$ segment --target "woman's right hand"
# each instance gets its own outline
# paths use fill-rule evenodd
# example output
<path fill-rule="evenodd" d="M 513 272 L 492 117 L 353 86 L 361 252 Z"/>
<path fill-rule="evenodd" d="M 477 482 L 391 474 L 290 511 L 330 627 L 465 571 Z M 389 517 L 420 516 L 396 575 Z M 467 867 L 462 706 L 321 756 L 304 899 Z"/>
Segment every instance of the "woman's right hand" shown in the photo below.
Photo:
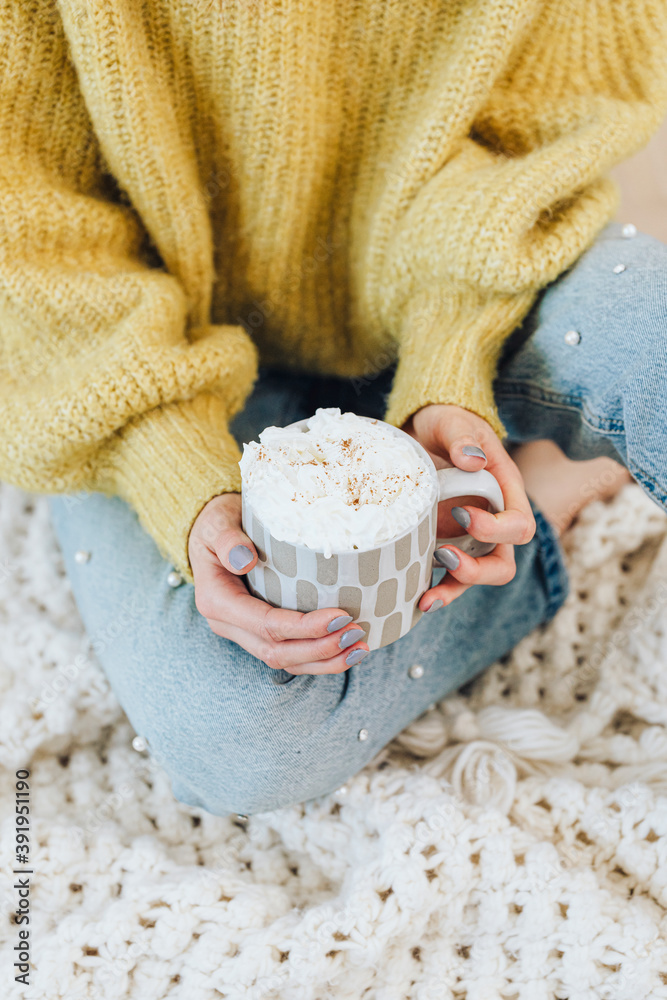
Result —
<path fill-rule="evenodd" d="M 282 669 L 293 674 L 341 673 L 362 660 L 369 648 L 364 641 L 365 632 L 353 623 L 353 619 L 341 609 L 322 609 L 307 613 L 275 608 L 250 594 L 242 577 L 256 564 L 257 554 L 252 542 L 241 528 L 241 494 L 231 493 L 215 497 L 206 504 L 193 524 L 188 543 L 188 550 L 194 579 L 196 607 L 217 635 L 232 640 L 273 669 Z"/>

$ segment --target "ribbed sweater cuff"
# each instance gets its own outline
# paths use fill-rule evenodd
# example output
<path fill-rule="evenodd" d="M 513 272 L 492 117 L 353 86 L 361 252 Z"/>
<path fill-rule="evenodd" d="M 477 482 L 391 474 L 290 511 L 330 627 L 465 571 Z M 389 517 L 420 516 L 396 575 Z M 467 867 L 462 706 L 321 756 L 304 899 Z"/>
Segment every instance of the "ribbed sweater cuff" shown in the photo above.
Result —
<path fill-rule="evenodd" d="M 109 445 L 105 457 L 105 485 L 128 502 L 138 514 L 140 522 L 155 541 L 162 554 L 192 583 L 193 579 L 188 554 L 188 540 L 191 527 L 202 508 L 213 497 L 222 493 L 240 491 L 239 449 L 227 428 L 227 407 L 220 398 L 203 392 L 192 400 L 164 405 L 130 421 Z"/>
<path fill-rule="evenodd" d="M 505 429 L 499 417 L 493 394 L 493 381 L 502 344 L 526 314 L 535 296 L 533 291 L 514 296 L 494 296 L 482 301 L 467 289 L 448 295 L 425 295 L 413 302 L 405 316 L 397 370 L 389 400 L 385 420 L 399 427 L 418 410 L 429 404 L 453 404 L 467 409 L 484 418 L 501 438 L 505 436 Z"/>

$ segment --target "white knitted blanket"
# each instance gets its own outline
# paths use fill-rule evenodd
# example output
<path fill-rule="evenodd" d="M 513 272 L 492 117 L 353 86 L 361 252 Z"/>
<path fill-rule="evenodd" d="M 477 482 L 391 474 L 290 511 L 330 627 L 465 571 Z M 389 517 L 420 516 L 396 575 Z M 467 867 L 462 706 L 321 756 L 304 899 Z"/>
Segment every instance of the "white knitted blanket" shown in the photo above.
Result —
<path fill-rule="evenodd" d="M 172 1000 L 273 1000 L 465 1000 L 640 1000 L 667 997 L 667 644 L 667 518 L 632 484 L 612 504 L 593 503 L 566 538 L 573 593 L 550 627 L 535 632 L 461 694 L 435 706 L 343 789 L 310 805 L 241 820 L 214 817 L 175 802 L 163 772 L 131 744 L 134 735 L 97 665 L 84 655 L 88 649 L 51 530 L 46 502 L 5 486 L 0 489 L 0 800 L 2 863 L 2 995 L 37 1000 Z M 15 848 L 14 771 L 30 767 L 33 864 L 30 945 L 34 963 L 30 986 L 14 985 L 11 967 L 19 929 L 8 920 L 18 904 L 11 873 Z"/>

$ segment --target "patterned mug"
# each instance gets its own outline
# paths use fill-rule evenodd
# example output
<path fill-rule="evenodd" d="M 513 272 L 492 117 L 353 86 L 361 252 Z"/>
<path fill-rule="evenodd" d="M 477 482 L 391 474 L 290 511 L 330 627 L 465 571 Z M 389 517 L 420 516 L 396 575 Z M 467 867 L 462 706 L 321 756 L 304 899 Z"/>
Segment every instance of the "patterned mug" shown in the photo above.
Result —
<path fill-rule="evenodd" d="M 467 472 L 453 467 L 437 470 L 426 450 L 406 433 L 381 421 L 374 421 L 393 434 L 406 438 L 419 453 L 433 480 L 435 498 L 414 526 L 400 535 L 372 548 L 342 552 L 325 557 L 323 552 L 274 538 L 250 506 L 242 487 L 242 522 L 244 531 L 252 540 L 258 553 L 258 561 L 246 578 L 250 593 L 275 606 L 303 612 L 329 607 L 344 610 L 366 631 L 366 641 L 373 650 L 395 641 L 407 633 L 421 618 L 418 602 L 431 584 L 435 544 L 451 543 L 475 557 L 486 554 L 495 547 L 493 543 L 480 542 L 469 535 L 448 539 L 436 539 L 438 505 L 441 501 L 469 495 L 486 499 L 493 513 L 504 510 L 503 496 L 497 481 L 488 471 Z M 307 420 L 300 420 L 288 426 L 307 431 Z"/>

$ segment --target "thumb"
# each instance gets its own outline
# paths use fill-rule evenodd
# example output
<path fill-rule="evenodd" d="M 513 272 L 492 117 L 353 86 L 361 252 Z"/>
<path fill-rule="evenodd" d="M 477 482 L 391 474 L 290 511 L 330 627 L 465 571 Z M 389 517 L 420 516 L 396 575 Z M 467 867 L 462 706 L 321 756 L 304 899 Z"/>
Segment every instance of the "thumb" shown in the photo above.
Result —
<path fill-rule="evenodd" d="M 448 456 L 451 463 L 465 471 L 476 471 L 485 467 L 487 463 L 487 455 L 482 444 L 482 438 L 488 439 L 488 435 L 482 433 L 483 421 L 475 415 L 455 406 L 435 404 L 424 408 L 419 415 L 419 439 L 426 448 L 436 454 Z"/>
<path fill-rule="evenodd" d="M 242 575 L 248 572 L 257 562 L 257 552 L 251 540 L 242 529 L 241 514 L 241 500 L 239 494 L 226 494 L 214 498 L 208 503 L 199 516 L 196 527 L 196 536 L 217 558 L 223 567 L 235 575 Z"/>
<path fill-rule="evenodd" d="M 237 575 L 242 575 L 246 573 L 255 565 L 257 558 L 257 553 L 251 540 L 240 529 L 230 528 L 223 531 L 216 541 L 215 551 L 222 565 L 231 572 Z"/>
<path fill-rule="evenodd" d="M 460 469 L 467 471 L 476 471 L 485 467 L 487 463 L 487 455 L 478 442 L 477 436 L 473 433 L 464 433 L 455 438 L 448 447 L 451 462 Z"/>

